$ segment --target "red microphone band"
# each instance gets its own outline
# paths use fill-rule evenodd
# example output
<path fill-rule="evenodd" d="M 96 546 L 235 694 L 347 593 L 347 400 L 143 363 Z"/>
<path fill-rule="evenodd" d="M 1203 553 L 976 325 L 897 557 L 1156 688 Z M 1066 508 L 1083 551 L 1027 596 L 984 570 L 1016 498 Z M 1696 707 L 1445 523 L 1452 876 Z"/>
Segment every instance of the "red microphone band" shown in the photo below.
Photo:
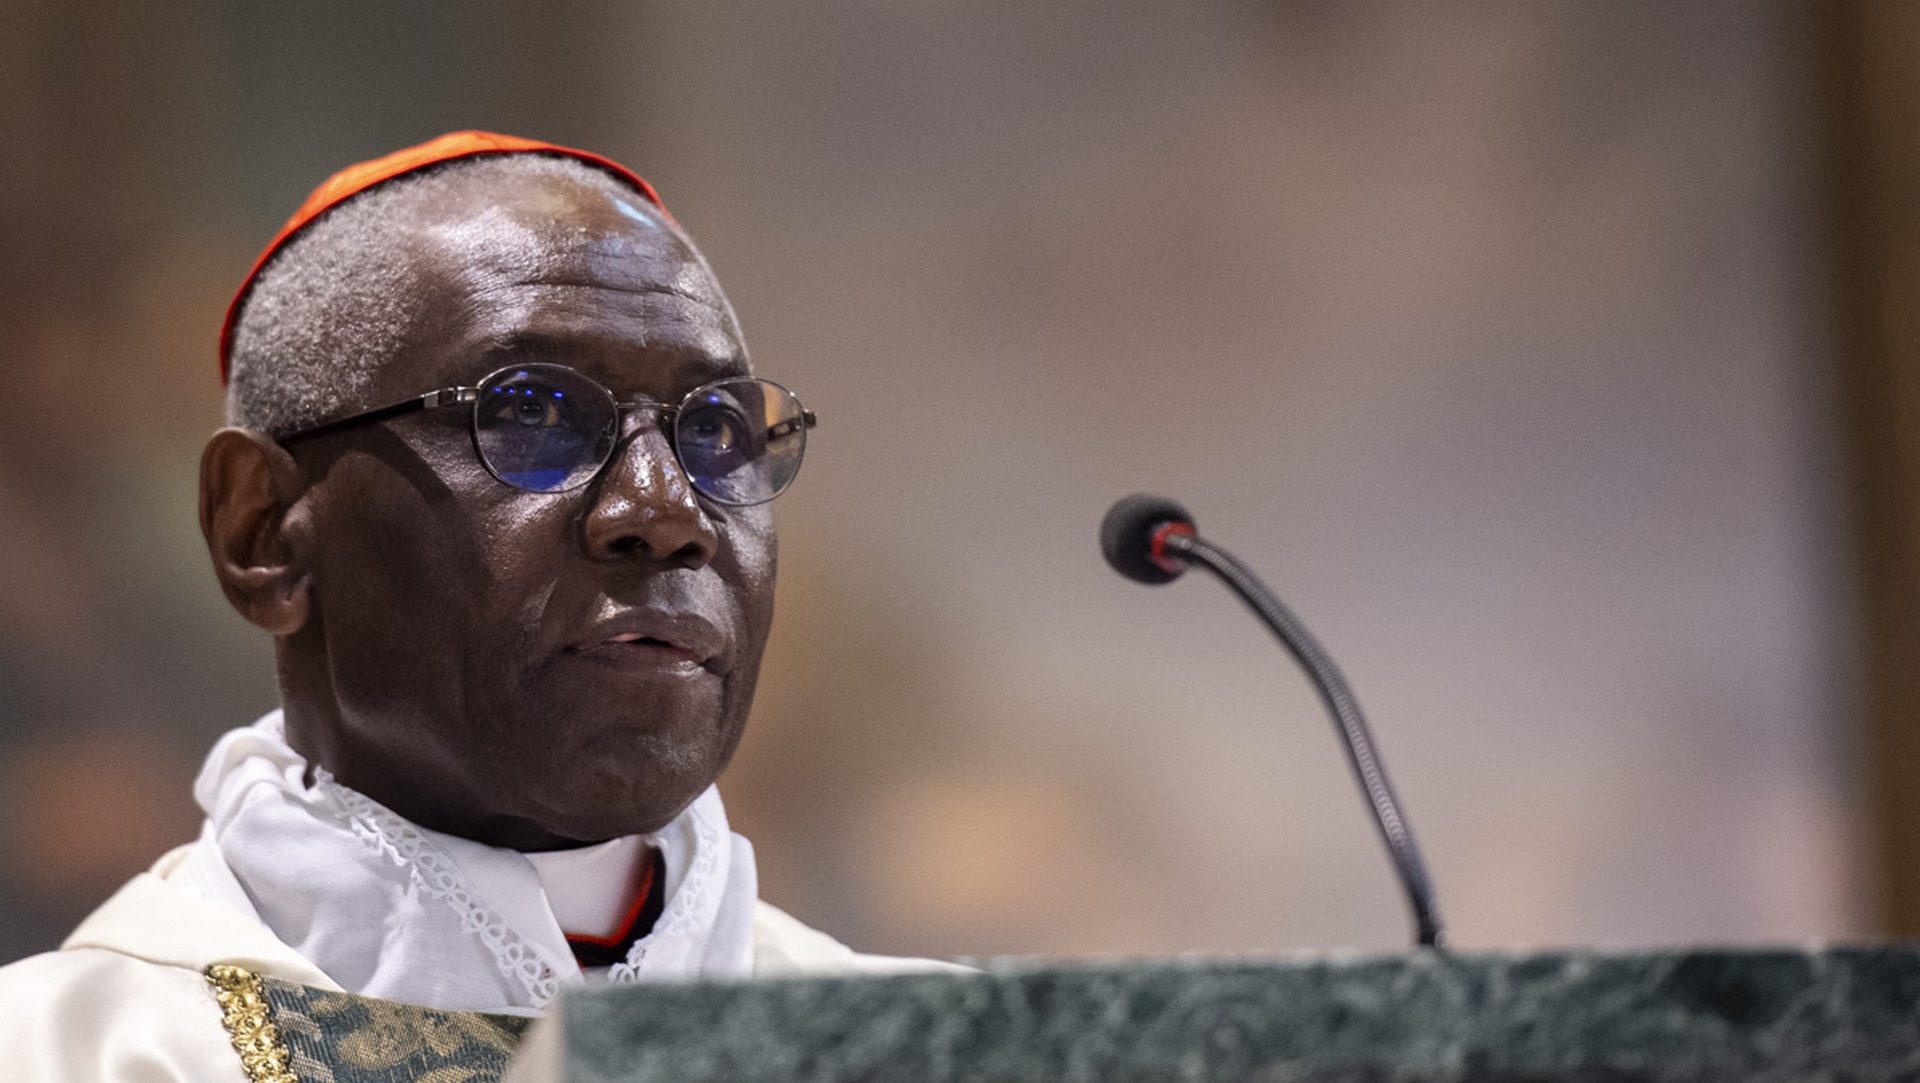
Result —
<path fill-rule="evenodd" d="M 1154 564 L 1169 574 L 1179 574 L 1186 569 L 1183 561 L 1167 553 L 1166 543 L 1168 538 L 1175 535 L 1191 538 L 1197 536 L 1193 524 L 1177 521 L 1168 521 L 1155 528 L 1150 539 L 1150 556 Z"/>

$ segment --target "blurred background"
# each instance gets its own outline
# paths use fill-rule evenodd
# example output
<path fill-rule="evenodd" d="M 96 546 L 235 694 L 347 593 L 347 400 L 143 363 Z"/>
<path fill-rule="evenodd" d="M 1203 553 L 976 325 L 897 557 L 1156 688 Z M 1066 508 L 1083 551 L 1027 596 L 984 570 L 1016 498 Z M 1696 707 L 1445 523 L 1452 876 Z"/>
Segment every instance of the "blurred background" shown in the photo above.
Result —
<path fill-rule="evenodd" d="M 1118 954 L 1399 946 L 1408 935 L 1402 905 L 1330 727 L 1304 680 L 1233 599 L 1196 577 L 1153 591 L 1113 576 L 1094 546 L 1105 506 L 1136 489 L 1174 495 L 1286 595 L 1342 664 L 1368 710 L 1462 946 L 1786 941 L 1920 932 L 1920 381 L 1913 299 L 1920 271 L 1920 7 L 1899 4 L 1689 3 L 653 3 L 589 0 L 296 4 L 5 0 L 0 9 L 0 341 L 8 390 L 0 433 L 0 961 L 49 947 L 120 882 L 197 828 L 188 784 L 211 740 L 276 705 L 269 642 L 222 601 L 195 526 L 197 452 L 222 413 L 213 339 L 231 291 L 276 226 L 328 172 L 453 128 L 484 127 L 597 149 L 644 172 L 702 244 L 741 313 L 761 371 L 794 386 L 824 418 L 799 485 L 781 503 L 780 611 L 750 735 L 724 785 L 736 827 L 756 841 L 766 897 L 867 950 L 924 954 Z"/>

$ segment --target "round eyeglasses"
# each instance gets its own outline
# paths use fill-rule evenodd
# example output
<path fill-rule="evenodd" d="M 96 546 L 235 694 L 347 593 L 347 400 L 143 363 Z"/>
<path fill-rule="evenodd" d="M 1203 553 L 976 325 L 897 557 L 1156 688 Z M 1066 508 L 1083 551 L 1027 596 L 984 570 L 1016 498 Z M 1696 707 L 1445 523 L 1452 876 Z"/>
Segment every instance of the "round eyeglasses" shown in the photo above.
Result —
<path fill-rule="evenodd" d="M 297 431 L 279 440 L 282 445 L 347 427 L 452 405 L 471 404 L 471 440 L 481 463 L 500 482 L 529 492 L 562 492 L 588 484 L 610 460 L 622 442 L 624 415 L 637 412 L 654 412 L 682 469 L 696 491 L 719 505 L 750 506 L 773 500 L 791 484 L 800 467 L 808 432 L 818 421 L 785 386 L 751 377 L 726 378 L 698 386 L 675 404 L 644 401 L 621 404 L 607 388 L 571 367 L 546 362 L 506 366 L 486 376 L 477 386 L 443 388 L 412 399 Z"/>

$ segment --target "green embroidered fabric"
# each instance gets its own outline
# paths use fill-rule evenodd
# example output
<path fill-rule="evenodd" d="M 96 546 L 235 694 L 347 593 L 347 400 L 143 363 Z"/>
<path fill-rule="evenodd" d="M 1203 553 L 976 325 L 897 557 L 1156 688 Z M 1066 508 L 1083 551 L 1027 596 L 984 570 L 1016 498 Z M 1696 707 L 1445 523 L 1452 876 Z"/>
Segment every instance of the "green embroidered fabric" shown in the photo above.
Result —
<path fill-rule="evenodd" d="M 269 978 L 259 979 L 270 1016 L 289 1055 L 288 1068 L 301 1083 L 497 1083 L 532 1020 L 524 1017 L 433 1010 L 402 1003 L 324 990 Z"/>

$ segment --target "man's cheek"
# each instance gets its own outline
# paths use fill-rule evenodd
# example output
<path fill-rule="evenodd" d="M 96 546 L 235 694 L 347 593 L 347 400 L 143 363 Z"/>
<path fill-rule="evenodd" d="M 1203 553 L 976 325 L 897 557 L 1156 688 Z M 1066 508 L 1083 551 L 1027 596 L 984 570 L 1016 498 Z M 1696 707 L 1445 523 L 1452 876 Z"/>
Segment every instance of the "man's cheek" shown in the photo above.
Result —
<path fill-rule="evenodd" d="M 726 533 L 727 557 L 735 589 L 750 613 L 760 610 L 770 613 L 777 561 L 777 544 L 769 513 L 763 508 L 744 509 L 754 514 L 730 525 Z"/>
<path fill-rule="evenodd" d="M 337 508 L 321 545 L 313 592 L 330 639 L 329 654 L 338 679 L 365 686 L 362 691 L 385 698 L 394 694 L 383 686 L 425 682 L 443 684 L 462 655 L 460 631 L 476 624 L 475 592 L 484 582 L 472 559 L 452 544 L 444 525 L 420 507 L 397 507 L 369 502 L 353 508 Z M 443 686 L 432 694 L 453 695 L 457 691 Z"/>

